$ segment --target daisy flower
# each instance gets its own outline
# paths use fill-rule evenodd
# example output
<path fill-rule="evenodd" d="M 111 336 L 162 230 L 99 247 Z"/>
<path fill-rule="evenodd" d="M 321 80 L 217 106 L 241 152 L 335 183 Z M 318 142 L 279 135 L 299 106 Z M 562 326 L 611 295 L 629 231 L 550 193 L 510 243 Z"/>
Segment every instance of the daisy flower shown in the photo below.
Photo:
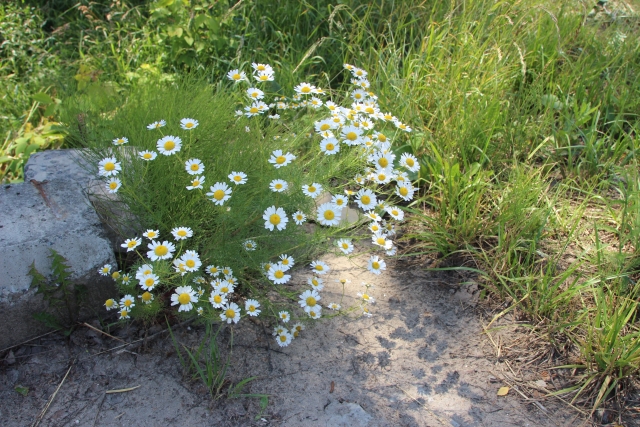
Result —
<path fill-rule="evenodd" d="M 212 291 L 210 296 L 209 301 L 215 309 L 216 308 L 222 308 L 225 304 L 226 306 L 227 302 L 226 295 L 220 293 L 215 290 L 213 291 Z"/>
<path fill-rule="evenodd" d="M 231 181 L 233 183 L 237 185 L 244 184 L 247 182 L 247 176 L 245 173 L 241 172 L 237 172 L 233 171 L 228 176 L 228 177 Z"/>
<path fill-rule="evenodd" d="M 168 156 L 177 153 L 181 148 L 181 139 L 178 137 L 169 135 L 162 138 L 157 141 L 157 149 L 162 155 Z"/>
<path fill-rule="evenodd" d="M 360 189 L 356 195 L 356 202 L 360 208 L 364 210 L 364 211 L 368 211 L 373 209 L 377 203 L 377 199 L 375 194 L 371 190 L 365 189 Z"/>
<path fill-rule="evenodd" d="M 334 195 L 332 198 L 331 203 L 332 203 L 340 208 L 346 207 L 348 203 L 348 199 L 346 196 L 342 195 Z"/>
<path fill-rule="evenodd" d="M 99 269 L 98 270 L 99 274 L 103 276 L 108 276 L 110 273 L 112 268 L 111 265 L 107 264 L 105 265 Z"/>
<path fill-rule="evenodd" d="M 129 311 L 125 309 L 121 309 L 119 313 L 120 315 L 120 319 L 129 319 Z"/>
<path fill-rule="evenodd" d="M 194 178 L 193 178 L 190 183 L 192 185 L 186 186 L 186 189 L 190 190 L 197 189 L 202 189 L 205 178 L 204 176 L 198 176 Z"/>
<path fill-rule="evenodd" d="M 359 68 L 352 68 L 354 69 L 350 70 L 353 76 L 360 79 L 362 78 L 366 78 L 368 73 L 364 70 Z"/>
<path fill-rule="evenodd" d="M 315 261 L 313 261 L 310 265 L 314 273 L 319 275 L 323 275 L 327 273 L 330 269 L 328 265 L 324 262 L 319 260 Z"/>
<path fill-rule="evenodd" d="M 288 323 L 290 319 L 290 314 L 286 311 L 280 311 L 278 314 L 279 319 L 283 321 L 283 323 Z"/>
<path fill-rule="evenodd" d="M 157 156 L 157 153 L 154 151 L 150 151 L 146 150 L 148 151 L 142 151 L 138 152 L 139 157 L 143 160 L 148 161 L 154 160 Z"/>
<path fill-rule="evenodd" d="M 321 299 L 320 295 L 318 294 L 316 290 L 307 290 L 300 294 L 298 304 L 303 308 L 306 313 L 310 311 L 318 308 L 319 306 L 317 302 Z"/>
<path fill-rule="evenodd" d="M 265 221 L 265 228 L 273 232 L 275 226 L 278 230 L 282 230 L 286 228 L 288 220 L 286 213 L 282 208 L 271 206 L 264 211 L 263 218 Z"/>
<path fill-rule="evenodd" d="M 229 281 L 225 280 L 221 280 L 215 288 L 219 293 L 223 295 L 227 295 L 233 293 L 234 289 L 234 285 L 229 282 Z"/>
<path fill-rule="evenodd" d="M 275 80 L 274 79 L 274 73 L 271 73 L 267 71 L 259 71 L 254 75 L 254 79 L 260 82 L 271 81 Z"/>
<path fill-rule="evenodd" d="M 358 145 L 364 142 L 362 138 L 363 130 L 357 127 L 350 125 L 344 126 L 341 130 L 341 134 L 343 138 L 344 143 L 350 146 Z"/>
<path fill-rule="evenodd" d="M 99 175 L 108 177 L 117 175 L 121 169 L 121 165 L 117 161 L 115 157 L 109 157 L 101 160 L 98 165 L 99 169 Z"/>
<path fill-rule="evenodd" d="M 282 284 L 286 283 L 290 280 L 291 276 L 285 273 L 289 269 L 280 263 L 276 264 L 272 264 L 269 269 L 268 274 L 268 278 L 276 284 Z"/>
<path fill-rule="evenodd" d="M 278 114 L 274 114 L 272 115 L 268 115 L 269 120 L 270 119 L 274 119 L 275 120 L 280 119 L 280 115 Z"/>
<path fill-rule="evenodd" d="M 397 253 L 397 248 L 396 246 L 392 246 L 392 247 L 384 253 L 389 256 L 395 256 Z"/>
<path fill-rule="evenodd" d="M 250 106 L 246 106 L 245 109 L 245 115 L 249 117 L 255 116 L 264 113 L 268 108 L 267 104 L 261 101 L 255 101 L 257 102 L 253 102 Z"/>
<path fill-rule="evenodd" d="M 248 88 L 246 92 L 248 97 L 252 99 L 261 100 L 264 96 L 264 92 L 261 90 L 257 88 Z"/>
<path fill-rule="evenodd" d="M 142 280 L 145 276 L 153 273 L 153 266 L 149 264 L 144 264 L 138 268 L 136 272 L 136 276 L 135 276 L 137 280 Z"/>
<path fill-rule="evenodd" d="M 296 211 L 293 215 L 293 218 L 294 222 L 298 225 L 302 225 L 306 220 L 306 216 L 304 213 L 300 211 Z"/>
<path fill-rule="evenodd" d="M 326 306 L 330 309 L 335 310 L 337 311 L 341 309 L 341 305 L 337 303 L 334 302 L 329 304 Z"/>
<path fill-rule="evenodd" d="M 274 73 L 273 69 L 270 65 L 266 64 L 256 63 L 252 63 L 252 65 L 251 65 L 254 70 L 254 72 L 261 72 Z"/>
<path fill-rule="evenodd" d="M 154 299 L 154 298 L 153 294 L 148 291 L 145 291 L 141 296 L 140 294 L 140 298 L 144 304 L 150 304 Z"/>
<path fill-rule="evenodd" d="M 342 209 L 330 202 L 322 204 L 318 207 L 317 214 L 317 220 L 321 225 L 328 226 L 335 226 L 339 224 L 341 217 L 341 210 Z"/>
<path fill-rule="evenodd" d="M 151 130 L 158 129 L 165 126 L 166 125 L 166 121 L 164 120 L 160 120 L 147 125 L 147 129 Z"/>
<path fill-rule="evenodd" d="M 255 251 L 257 247 L 257 245 L 255 241 L 250 239 L 243 242 L 243 246 L 246 251 Z"/>
<path fill-rule="evenodd" d="M 276 336 L 288 331 L 284 326 L 278 325 L 276 326 L 275 326 L 273 331 L 271 335 Z"/>
<path fill-rule="evenodd" d="M 370 178 L 373 182 L 377 184 L 382 185 L 386 184 L 390 182 L 392 178 L 392 175 L 390 174 L 388 169 L 380 168 L 371 173 Z"/>
<path fill-rule="evenodd" d="M 225 201 L 227 201 L 231 196 L 232 191 L 230 187 L 225 183 L 221 182 L 217 182 L 212 186 L 210 188 L 210 192 L 205 195 L 210 197 L 211 201 L 216 205 L 223 205 Z"/>
<path fill-rule="evenodd" d="M 175 252 L 175 246 L 171 243 L 167 241 L 163 241 L 162 243 L 156 241 L 152 241 L 148 246 L 150 250 L 147 252 L 147 256 L 151 261 L 155 261 L 159 260 L 170 259 L 173 255 L 174 250 Z"/>
<path fill-rule="evenodd" d="M 313 289 L 317 291 L 321 291 L 324 287 L 323 281 L 324 280 L 319 277 L 315 276 L 311 276 L 313 277 L 308 278 L 308 283 Z"/>
<path fill-rule="evenodd" d="M 303 193 L 307 196 L 314 198 L 318 197 L 321 193 L 322 191 L 322 187 L 321 185 L 316 183 L 312 183 L 311 185 L 303 185 L 302 188 Z"/>
<path fill-rule="evenodd" d="M 139 280 L 139 284 L 144 290 L 149 291 L 153 289 L 155 285 L 159 283 L 159 277 L 152 273 L 150 273 L 145 275 Z"/>
<path fill-rule="evenodd" d="M 121 274 L 120 276 L 120 271 L 114 271 L 111 275 L 112 279 L 116 280 L 120 278 Z"/>
<path fill-rule="evenodd" d="M 386 209 L 387 213 L 394 219 L 398 221 L 402 221 L 404 218 L 404 212 L 398 208 L 393 206 L 388 206 Z"/>
<path fill-rule="evenodd" d="M 366 217 L 374 222 L 380 222 L 382 219 L 375 211 L 371 210 L 365 214 L 365 218 Z"/>
<path fill-rule="evenodd" d="M 120 137 L 113 140 L 112 143 L 117 146 L 119 146 L 128 143 L 128 138 L 124 137 Z"/>
<path fill-rule="evenodd" d="M 356 101 L 364 101 L 367 97 L 367 92 L 362 89 L 356 89 L 351 92 L 350 96 Z"/>
<path fill-rule="evenodd" d="M 253 299 L 247 299 L 245 303 L 245 311 L 249 316 L 253 316 L 254 317 L 259 315 L 261 311 L 260 308 L 259 310 L 260 305 L 258 301 Z"/>
<path fill-rule="evenodd" d="M 395 155 L 392 153 L 385 153 L 377 151 L 369 157 L 368 160 L 376 165 L 377 168 L 382 168 L 384 169 L 391 168 L 395 159 Z"/>
<path fill-rule="evenodd" d="M 323 101 L 320 99 L 316 97 L 312 97 L 309 101 L 309 103 L 313 109 L 318 109 L 323 105 Z"/>
<path fill-rule="evenodd" d="M 231 268 L 229 267 L 222 267 L 221 270 L 222 274 L 226 276 L 229 276 L 233 274 L 233 272 Z"/>
<path fill-rule="evenodd" d="M 159 237 L 159 231 L 157 230 L 152 230 L 150 229 L 148 230 L 142 234 L 143 236 L 149 238 L 147 239 L 153 240 Z"/>
<path fill-rule="evenodd" d="M 311 85 L 308 83 L 303 82 L 298 85 L 294 87 L 295 92 L 299 94 L 306 95 L 312 94 L 315 88 L 315 86 Z"/>
<path fill-rule="evenodd" d="M 374 255 L 369 259 L 367 269 L 374 274 L 378 275 L 382 273 L 382 271 L 386 270 L 386 264 L 384 260 L 375 255 Z"/>
<path fill-rule="evenodd" d="M 412 172 L 416 172 L 419 171 L 420 167 L 419 163 L 417 158 L 411 154 L 407 153 L 403 153 L 400 159 L 399 164 L 404 167 L 408 170 Z"/>
<path fill-rule="evenodd" d="M 122 185 L 121 181 L 117 178 L 115 177 L 111 177 L 106 183 L 106 187 L 109 193 L 113 194 L 116 193 L 121 186 Z"/>
<path fill-rule="evenodd" d="M 412 127 L 411 129 L 408 125 L 404 124 L 398 120 L 397 119 L 394 123 L 398 129 L 402 130 L 406 132 L 412 132 Z"/>
<path fill-rule="evenodd" d="M 305 328 L 303 324 L 298 322 L 299 323 L 295 323 L 292 327 L 292 331 L 294 338 L 297 338 L 299 336 L 300 332 L 304 330 Z"/>
<path fill-rule="evenodd" d="M 175 227 L 177 228 L 173 228 L 171 232 L 176 240 L 184 240 L 193 236 L 193 232 L 191 228 L 187 227 Z"/>
<path fill-rule="evenodd" d="M 193 278 L 193 282 L 197 284 L 202 285 L 206 284 L 207 282 L 205 278 L 201 276 L 200 276 Z"/>
<path fill-rule="evenodd" d="M 399 183 L 396 188 L 396 192 L 395 193 L 401 198 L 406 201 L 410 201 L 412 200 L 414 196 L 415 188 L 409 183 Z"/>
<path fill-rule="evenodd" d="M 120 301 L 120 307 L 123 307 L 130 311 L 131 308 L 135 306 L 135 300 L 133 296 L 129 295 L 125 295 Z"/>
<path fill-rule="evenodd" d="M 325 119 L 323 120 L 317 121 L 314 123 L 314 127 L 316 132 L 323 132 L 329 130 L 334 129 L 338 127 L 338 125 L 329 119 Z"/>
<path fill-rule="evenodd" d="M 130 281 L 130 276 L 128 274 L 124 274 L 121 276 L 121 280 L 124 285 L 128 285 Z"/>
<path fill-rule="evenodd" d="M 291 342 L 293 338 L 293 336 L 289 333 L 286 330 L 276 336 L 276 341 L 280 347 L 284 347 L 288 346 Z"/>
<path fill-rule="evenodd" d="M 180 127 L 185 130 L 191 130 L 195 128 L 200 124 L 197 120 L 189 118 L 182 118 L 180 122 Z"/>
<path fill-rule="evenodd" d="M 193 175 L 198 175 L 203 173 L 205 168 L 204 164 L 198 159 L 192 158 L 194 159 L 190 159 L 185 162 L 185 168 L 188 174 Z"/>
<path fill-rule="evenodd" d="M 354 251 L 354 247 L 350 239 L 340 239 L 336 241 L 336 243 L 340 250 L 345 254 L 349 254 Z"/>
<path fill-rule="evenodd" d="M 198 270 L 202 264 L 199 256 L 196 251 L 188 250 L 180 257 L 179 261 L 184 264 L 185 270 L 189 272 L 193 272 Z"/>
<path fill-rule="evenodd" d="M 233 69 L 235 70 L 232 70 L 227 73 L 227 77 L 231 80 L 235 82 L 241 81 L 242 80 L 246 80 L 246 74 L 238 69 Z"/>
<path fill-rule="evenodd" d="M 362 299 L 364 301 L 362 302 L 373 304 L 375 303 L 375 298 L 369 295 L 367 290 L 364 292 L 358 292 L 357 297 Z"/>
<path fill-rule="evenodd" d="M 315 320 L 320 318 L 321 316 L 321 308 L 322 307 L 318 306 L 307 312 L 308 316 Z"/>
<path fill-rule="evenodd" d="M 286 254 L 281 254 L 279 257 L 281 261 L 280 262 L 281 264 L 289 269 L 293 267 L 295 263 L 294 258 Z"/>
<path fill-rule="evenodd" d="M 372 221 L 368 227 L 371 232 L 374 233 L 374 234 L 382 231 L 382 227 L 379 222 L 375 221 Z M 372 212 L 374 211 L 369 211 Z"/>
<path fill-rule="evenodd" d="M 393 244 L 394 243 L 386 238 L 388 237 L 384 234 L 379 232 L 380 233 L 375 233 L 372 237 L 372 242 L 373 244 L 381 247 L 386 250 L 392 249 L 391 248 Z"/>
<path fill-rule="evenodd" d="M 240 319 L 240 309 L 238 305 L 234 303 L 230 303 L 221 308 L 223 310 L 220 317 L 223 322 L 226 321 L 228 324 L 233 323 L 237 323 Z"/>
<path fill-rule="evenodd" d="M 340 150 L 339 141 L 333 137 L 323 139 L 320 143 L 320 150 L 326 155 L 332 155 L 338 153 Z"/>
<path fill-rule="evenodd" d="M 370 87 L 370 83 L 367 79 L 361 78 L 363 79 L 351 79 L 351 83 L 364 89 L 368 89 Z"/>
<path fill-rule="evenodd" d="M 282 150 L 274 150 L 272 154 L 268 161 L 274 165 L 274 167 L 279 168 L 288 165 L 292 160 L 296 159 L 296 156 L 288 152 L 285 154 L 283 154 Z"/>
<path fill-rule="evenodd" d="M 288 184 L 286 181 L 279 179 L 275 179 L 271 181 L 270 186 L 271 191 L 276 192 L 283 192 L 288 189 Z"/>
<path fill-rule="evenodd" d="M 214 265 L 210 265 L 206 267 L 205 271 L 209 274 L 213 276 L 217 276 L 220 272 L 220 267 Z"/>
<path fill-rule="evenodd" d="M 171 294 L 171 306 L 180 305 L 178 309 L 179 312 L 184 311 L 190 311 L 193 307 L 193 303 L 197 302 L 198 298 L 197 299 L 196 293 L 191 286 L 183 286 L 175 288 L 175 293 Z"/>
<path fill-rule="evenodd" d="M 117 303 L 114 299 L 110 298 L 111 299 L 107 299 L 104 305 L 105 306 L 107 310 L 117 309 L 118 308 L 118 304 Z"/>

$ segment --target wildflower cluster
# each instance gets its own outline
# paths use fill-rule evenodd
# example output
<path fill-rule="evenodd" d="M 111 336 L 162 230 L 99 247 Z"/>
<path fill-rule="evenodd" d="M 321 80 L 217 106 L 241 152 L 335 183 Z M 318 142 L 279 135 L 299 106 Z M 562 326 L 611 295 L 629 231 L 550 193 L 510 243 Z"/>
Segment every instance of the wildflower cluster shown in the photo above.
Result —
<path fill-rule="evenodd" d="M 403 210 L 389 202 L 394 198 L 411 201 L 415 192 L 408 175 L 419 170 L 418 159 L 406 153 L 397 158 L 385 133 L 412 132 L 409 127 L 390 114 L 381 111 L 364 70 L 348 65 L 354 87 L 347 95 L 348 106 L 340 106 L 322 89 L 306 82 L 297 85 L 291 98 L 273 95 L 269 104 L 267 87 L 255 87 L 275 79 L 275 73 L 270 65 L 253 63 L 250 77 L 241 70 L 231 70 L 226 76 L 236 84 L 250 86 L 241 89 L 247 105 L 235 112 L 238 117 L 250 118 L 269 113 L 269 118 L 276 120 L 288 110 L 306 108 L 313 121 L 312 127 L 318 139 L 318 151 L 311 153 L 319 159 L 356 158 L 362 166 L 351 181 L 342 183 L 339 191 L 328 184 L 330 178 L 299 173 L 306 167 L 298 164 L 300 156 L 308 157 L 309 153 L 293 151 L 285 136 L 281 146 L 269 147 L 267 156 L 260 158 L 253 156 L 250 163 L 226 162 L 226 171 L 207 157 L 191 157 L 200 121 L 190 118 L 180 119 L 178 135 L 165 135 L 166 120 L 158 120 L 146 126 L 149 131 L 161 133 L 151 148 L 136 151 L 136 157 L 146 169 L 162 158 L 182 165 L 184 179 L 182 200 L 203 199 L 213 208 L 213 218 L 223 220 L 233 215 L 236 208 L 244 215 L 235 231 L 229 231 L 221 226 L 203 236 L 195 228 L 183 226 L 171 228 L 169 240 L 160 239 L 160 230 L 151 229 L 141 234 L 124 240 L 121 247 L 138 254 L 140 260 L 134 267 L 136 284 L 127 273 L 111 272 L 112 266 L 104 266 L 100 272 L 112 275 L 125 297 L 109 299 L 105 304 L 107 309 L 118 309 L 121 318 L 172 307 L 179 312 L 195 312 L 209 319 L 235 324 L 244 316 L 276 314 L 279 323 L 288 324 L 291 319 L 300 320 L 289 330 L 284 326 L 277 326 L 274 335 L 279 346 L 287 346 L 304 328 L 302 320 L 322 318 L 321 291 L 324 286 L 322 277 L 331 270 L 321 259 L 311 262 L 312 275 L 306 280 L 310 287 L 299 294 L 295 310 L 272 310 L 273 304 L 260 291 L 253 294 L 254 284 L 233 275 L 233 267 L 241 271 L 258 261 L 264 280 L 276 288 L 291 281 L 295 259 L 284 252 L 275 259 L 262 248 L 275 247 L 273 242 L 287 242 L 279 237 L 310 220 L 326 229 L 339 227 L 347 205 L 359 208 L 368 220 L 374 246 L 390 257 L 397 252 L 392 240 L 395 223 L 403 220 Z M 219 231 L 227 234 L 214 236 L 218 243 L 241 248 L 245 255 L 231 266 L 221 267 L 213 263 L 205 267 L 197 239 L 212 238 L 210 234 Z M 114 194 L 124 185 L 117 175 L 129 166 L 115 156 L 107 156 L 98 162 L 99 174 L 107 179 L 107 189 Z M 366 267 L 369 272 L 378 275 L 387 269 L 382 254 L 372 254 Z M 344 237 L 334 241 L 346 256 L 354 251 L 353 239 Z M 255 194 L 268 195 L 269 204 L 251 202 Z M 256 172 L 258 163 L 269 170 L 269 181 L 262 181 L 263 173 Z M 125 136 L 112 141 L 117 147 L 129 142 Z M 140 249 L 143 237 L 148 240 L 146 253 Z M 335 310 L 342 309 L 338 303 L 329 303 L 326 307 Z M 213 183 L 205 191 L 205 173 Z M 243 293 L 234 292 L 242 283 Z M 254 126 L 244 126 L 248 133 Z M 322 196 L 327 202 L 316 202 Z M 297 233 L 306 233 L 301 227 Z M 187 242 L 194 242 L 188 249 Z"/>

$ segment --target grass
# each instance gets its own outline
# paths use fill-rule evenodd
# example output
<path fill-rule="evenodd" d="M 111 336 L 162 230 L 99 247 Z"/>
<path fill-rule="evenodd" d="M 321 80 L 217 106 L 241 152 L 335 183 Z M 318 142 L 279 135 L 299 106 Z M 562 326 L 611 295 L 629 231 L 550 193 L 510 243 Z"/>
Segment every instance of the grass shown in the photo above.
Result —
<path fill-rule="evenodd" d="M 188 4 L 162 0 L 153 2 L 47 2 L 37 11 L 27 2 L 14 6 L 1 6 L 2 22 L 12 22 L 11 42 L 1 49 L 2 67 L 3 149 L 0 158 L 3 181 L 20 180 L 21 167 L 32 150 L 59 145 L 69 131 L 64 126 L 77 111 L 65 109 L 69 98 L 89 112 L 113 111 L 113 102 L 150 81 L 173 82 L 180 73 L 197 71 L 216 84 L 230 68 L 247 66 L 246 61 L 267 62 L 279 68 L 282 87 L 297 84 L 304 76 L 337 90 L 345 83 L 339 73 L 345 61 L 367 69 L 378 90 L 381 108 L 392 110 L 415 129 L 410 138 L 394 140 L 398 152 L 411 151 L 421 159 L 421 198 L 406 208 L 412 215 L 411 251 L 431 253 L 436 257 L 474 259 L 488 299 L 507 300 L 534 325 L 545 324 L 538 332 L 554 345 L 559 362 L 576 359 L 574 386 L 562 391 L 574 401 L 595 409 L 627 386 L 640 369 L 637 310 L 638 251 L 640 247 L 640 179 L 637 159 L 640 101 L 640 48 L 636 15 L 626 1 L 608 2 L 606 8 L 587 2 L 572 2 L 462 0 L 451 2 L 346 1 L 339 4 L 325 0 L 291 2 L 216 2 L 194 1 Z M 116 115 L 138 108 L 125 102 Z M 66 144 L 78 142 L 67 136 Z"/>

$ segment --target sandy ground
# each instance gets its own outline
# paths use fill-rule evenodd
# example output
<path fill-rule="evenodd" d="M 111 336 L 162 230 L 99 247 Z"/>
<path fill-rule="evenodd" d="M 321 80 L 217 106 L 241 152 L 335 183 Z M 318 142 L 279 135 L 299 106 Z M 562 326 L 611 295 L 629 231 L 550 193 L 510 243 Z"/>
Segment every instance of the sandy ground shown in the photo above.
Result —
<path fill-rule="evenodd" d="M 362 316 L 360 311 L 313 323 L 288 347 L 280 349 L 271 336 L 271 328 L 244 320 L 234 328 L 233 363 L 228 374 L 232 384 L 250 376 L 258 376 L 243 392 L 269 395 L 268 407 L 261 411 L 258 398 L 219 399 L 212 402 L 201 383 L 186 378 L 167 335 L 149 341 L 148 345 L 103 352 L 122 343 L 83 327 L 77 329 L 69 339 L 53 334 L 0 354 L 0 419 L 3 426 L 29 426 L 39 421 L 40 426 L 446 426 L 552 426 L 589 425 L 583 417 L 553 400 L 544 400 L 542 409 L 511 390 L 505 397 L 496 394 L 505 384 L 501 365 L 483 331 L 475 306 L 477 291 L 473 284 L 462 283 L 455 273 L 423 271 L 429 261 L 414 259 L 391 260 L 384 275 L 375 276 L 364 270 L 365 257 L 351 258 L 328 255 L 323 258 L 332 269 L 325 280 L 321 303 L 340 301 L 343 290 L 338 278 L 348 278 L 342 306 L 354 305 L 364 280 L 374 284 L 375 305 L 370 306 L 371 317 Z M 176 338 L 188 345 L 198 344 L 203 334 L 203 327 L 176 327 Z M 133 342 L 145 332 L 132 325 L 117 332 L 120 339 Z M 290 289 L 306 289 L 307 269 L 295 271 Z M 107 390 L 134 388 L 125 392 L 106 394 Z M 16 391 L 17 386 L 28 388 L 26 397 Z M 222 344 L 229 339 L 230 333 L 221 333 Z M 39 417 L 54 394 L 51 405 Z"/>

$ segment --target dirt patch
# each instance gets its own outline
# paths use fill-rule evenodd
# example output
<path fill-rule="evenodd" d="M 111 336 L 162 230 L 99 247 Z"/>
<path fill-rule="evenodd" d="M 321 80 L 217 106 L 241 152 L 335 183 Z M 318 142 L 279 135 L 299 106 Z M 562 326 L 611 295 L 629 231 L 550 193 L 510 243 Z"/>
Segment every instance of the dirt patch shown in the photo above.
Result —
<path fill-rule="evenodd" d="M 322 259 L 331 267 L 322 292 L 322 303 L 341 302 L 343 307 L 354 305 L 364 279 L 375 286 L 371 292 L 378 302 L 370 307 L 372 317 L 362 316 L 361 310 L 310 324 L 289 347 L 279 349 L 266 326 L 244 320 L 234 328 L 233 362 L 229 375 L 232 384 L 250 376 L 258 376 L 243 392 L 269 394 L 269 405 L 261 412 L 257 398 L 221 399 L 212 402 L 200 383 L 183 378 L 179 361 L 167 336 L 152 340 L 147 346 L 99 353 L 121 344 L 88 328 L 79 328 L 68 340 L 53 334 L 0 355 L 0 416 L 5 426 L 25 426 L 34 423 L 53 394 L 58 391 L 42 419 L 40 426 L 149 426 L 168 425 L 203 426 L 477 426 L 549 426 L 586 425 L 582 418 L 570 409 L 548 400 L 536 405 L 512 390 L 505 396 L 497 396 L 498 389 L 505 385 L 494 350 L 484 335 L 473 305 L 478 292 L 473 283 L 462 283 L 455 273 L 425 272 L 427 261 L 390 260 L 387 272 L 378 278 L 365 270 L 365 257 L 346 258 L 328 255 Z M 202 339 L 203 327 L 185 326 L 175 329 L 179 341 L 193 345 Z M 119 331 L 119 338 L 132 342 L 145 333 L 132 325 Z M 307 269 L 296 271 L 291 289 L 306 289 Z M 132 391 L 108 394 L 104 391 L 138 386 Z M 338 278 L 348 278 L 344 299 Z M 231 335 L 223 332 L 222 345 Z M 29 389 L 25 396 L 16 391 Z"/>

